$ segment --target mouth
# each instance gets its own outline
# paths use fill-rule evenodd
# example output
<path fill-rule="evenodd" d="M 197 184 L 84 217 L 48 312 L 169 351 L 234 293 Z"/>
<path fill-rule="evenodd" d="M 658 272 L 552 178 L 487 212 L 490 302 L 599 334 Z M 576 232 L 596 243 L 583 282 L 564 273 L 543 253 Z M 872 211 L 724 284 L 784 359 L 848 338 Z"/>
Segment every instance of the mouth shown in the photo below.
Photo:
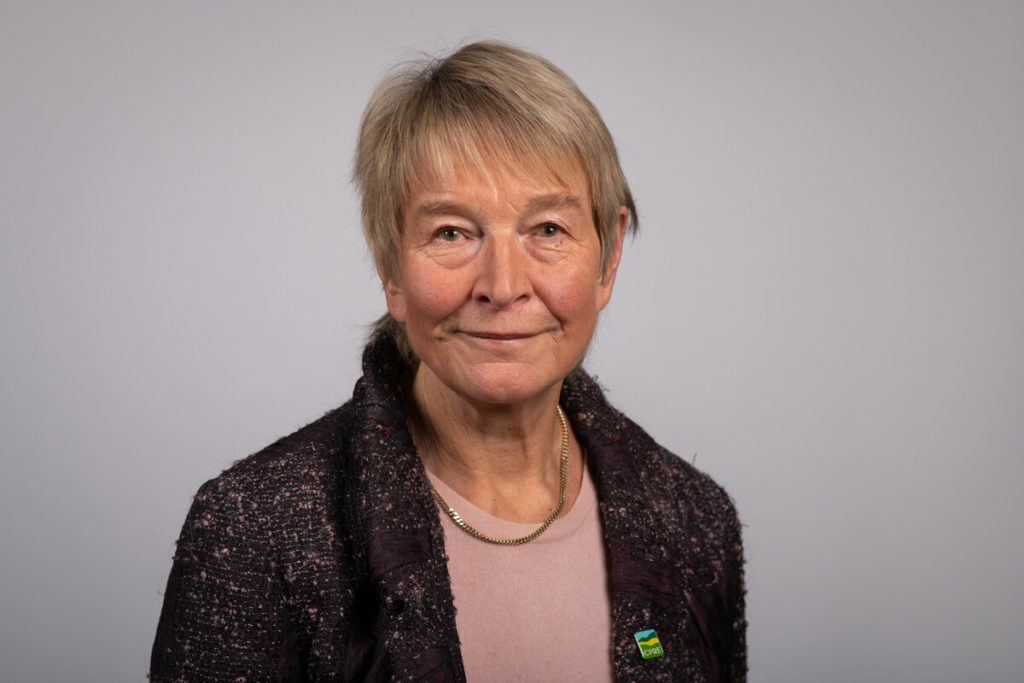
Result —
<path fill-rule="evenodd" d="M 495 341 L 499 342 L 506 341 L 515 341 L 527 339 L 537 336 L 537 333 L 527 332 L 496 332 L 474 331 L 460 331 L 461 334 L 477 339 L 488 341 Z"/>

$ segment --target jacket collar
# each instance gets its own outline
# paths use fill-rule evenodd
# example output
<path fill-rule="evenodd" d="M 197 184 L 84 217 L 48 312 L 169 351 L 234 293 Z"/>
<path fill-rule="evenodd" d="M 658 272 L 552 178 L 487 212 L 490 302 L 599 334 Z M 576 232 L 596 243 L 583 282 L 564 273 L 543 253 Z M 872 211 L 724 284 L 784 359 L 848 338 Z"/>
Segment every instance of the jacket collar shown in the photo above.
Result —
<path fill-rule="evenodd" d="M 357 564 L 366 568 L 366 578 L 378 600 L 375 631 L 382 641 L 397 679 L 408 675 L 422 680 L 464 680 L 440 517 L 423 468 L 407 428 L 402 403 L 404 365 L 390 337 L 378 336 L 366 348 L 363 361 L 364 373 L 348 406 L 344 506 L 354 539 Z M 647 435 L 608 404 L 596 382 L 580 369 L 566 380 L 560 400 L 586 452 L 598 492 L 607 553 L 614 626 L 613 647 L 618 677 L 627 677 L 621 663 L 640 658 L 632 634 L 654 627 L 663 639 L 679 628 L 681 615 L 668 607 L 679 604 L 678 554 L 656 511 L 644 504 L 645 472 L 637 454 L 659 448 Z M 667 668 L 668 661 L 650 660 L 644 664 L 648 673 Z"/>
<path fill-rule="evenodd" d="M 440 681 L 464 680 L 441 524 L 424 470 L 407 429 L 402 403 L 404 365 L 390 337 L 379 335 L 365 349 L 363 361 L 364 376 L 357 382 L 352 401 L 346 404 L 343 506 L 363 587 L 369 597 L 365 609 L 372 614 L 372 661 L 363 668 L 369 678 Z"/>
<path fill-rule="evenodd" d="M 613 615 L 613 651 L 617 677 L 623 679 L 671 677 L 672 670 L 679 662 L 667 657 L 643 661 L 633 634 L 654 628 L 667 652 L 677 658 L 691 649 L 683 645 L 686 615 L 680 608 L 686 603 L 680 579 L 679 528 L 665 517 L 667 510 L 652 507 L 652 502 L 667 499 L 656 490 L 666 485 L 659 477 L 664 474 L 651 466 L 651 455 L 664 451 L 644 431 L 607 403 L 597 383 L 584 372 L 565 385 L 562 400 L 579 439 L 586 449 L 589 464 L 598 492 L 606 548 Z"/>

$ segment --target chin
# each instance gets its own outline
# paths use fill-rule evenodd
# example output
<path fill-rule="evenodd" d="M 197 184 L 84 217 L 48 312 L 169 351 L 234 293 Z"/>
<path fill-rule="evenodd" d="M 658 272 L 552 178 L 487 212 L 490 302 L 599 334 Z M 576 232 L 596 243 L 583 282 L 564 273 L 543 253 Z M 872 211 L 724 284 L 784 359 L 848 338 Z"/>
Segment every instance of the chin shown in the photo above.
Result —
<path fill-rule="evenodd" d="M 543 378 L 535 375 L 530 370 L 517 366 L 512 367 L 494 368 L 489 372 L 479 373 L 465 382 L 460 382 L 451 388 L 473 401 L 495 405 L 512 405 L 523 404 L 543 397 L 554 387 L 559 386 L 564 376 L 555 374 Z"/>

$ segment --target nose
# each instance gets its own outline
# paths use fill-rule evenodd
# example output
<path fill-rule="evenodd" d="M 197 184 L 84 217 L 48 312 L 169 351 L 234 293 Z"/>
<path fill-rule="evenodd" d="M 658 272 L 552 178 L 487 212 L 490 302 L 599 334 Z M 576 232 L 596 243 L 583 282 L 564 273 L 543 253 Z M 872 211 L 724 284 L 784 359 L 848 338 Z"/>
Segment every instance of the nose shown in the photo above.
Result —
<path fill-rule="evenodd" d="M 504 309 L 530 296 L 531 288 L 529 273 L 529 258 L 516 235 L 491 234 L 485 242 L 479 263 L 480 269 L 474 288 L 473 296 L 476 300 L 488 303 L 498 309 Z"/>

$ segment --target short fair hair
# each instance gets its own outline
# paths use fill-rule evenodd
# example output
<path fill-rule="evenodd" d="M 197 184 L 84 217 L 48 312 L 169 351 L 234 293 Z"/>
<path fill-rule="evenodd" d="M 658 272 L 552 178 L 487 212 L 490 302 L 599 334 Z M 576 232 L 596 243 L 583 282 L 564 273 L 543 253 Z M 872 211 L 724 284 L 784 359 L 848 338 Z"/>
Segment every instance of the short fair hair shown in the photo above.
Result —
<path fill-rule="evenodd" d="M 400 65 L 382 80 L 373 93 L 363 114 L 355 155 L 353 178 L 362 198 L 362 227 L 379 272 L 384 279 L 399 279 L 398 258 L 406 206 L 414 189 L 438 177 L 447 177 L 462 164 L 487 169 L 508 169 L 531 176 L 544 175 L 563 180 L 581 170 L 588 184 L 593 218 L 601 244 L 602 272 L 606 272 L 617 244 L 621 207 L 628 211 L 627 227 L 634 232 L 637 228 L 636 206 L 620 165 L 614 142 L 596 108 L 562 70 L 540 56 L 501 42 L 487 41 L 468 44 L 445 58 L 421 60 Z M 398 346 L 408 348 L 403 329 L 393 322 L 383 326 L 401 335 Z"/>

